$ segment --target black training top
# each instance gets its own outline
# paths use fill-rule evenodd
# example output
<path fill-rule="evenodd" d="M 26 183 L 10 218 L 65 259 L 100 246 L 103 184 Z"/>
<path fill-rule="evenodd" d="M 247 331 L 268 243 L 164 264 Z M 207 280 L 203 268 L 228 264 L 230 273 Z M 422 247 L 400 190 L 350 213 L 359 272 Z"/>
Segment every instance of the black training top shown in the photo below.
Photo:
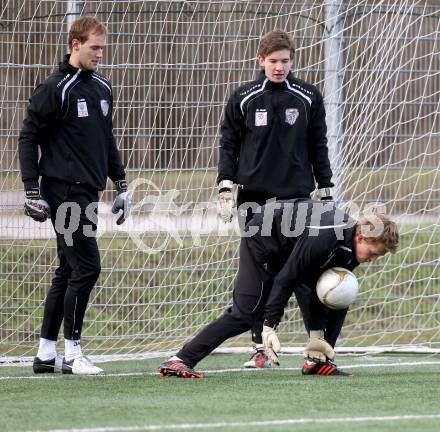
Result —
<path fill-rule="evenodd" d="M 275 83 L 269 80 L 262 71 L 258 80 L 246 84 L 240 87 L 231 95 L 226 108 L 221 128 L 220 153 L 217 182 L 227 179 L 241 185 L 248 190 L 282 198 L 308 197 L 315 188 L 315 179 L 320 188 L 333 186 L 331 181 L 332 173 L 328 156 L 325 115 L 323 99 L 317 88 L 295 77 L 290 73 L 283 83 Z"/>
<path fill-rule="evenodd" d="M 339 266 L 351 270 L 359 265 L 354 252 L 355 221 L 331 203 L 306 199 L 271 202 L 263 206 L 261 213 L 256 213 L 246 226 L 246 230 L 259 229 L 256 234 L 245 239 L 253 256 L 258 263 L 267 268 L 266 263 L 274 264 L 279 270 L 273 277 L 273 286 L 265 307 L 265 324 L 274 327 L 280 322 L 289 299 L 299 285 L 304 284 L 311 288 L 314 294 L 310 308 L 311 321 L 310 326 L 312 330 L 323 328 L 325 315 L 322 305 L 317 297 L 315 288 L 318 278 L 326 269 Z"/>
<path fill-rule="evenodd" d="M 67 55 L 57 71 L 49 76 L 45 81 L 36 87 L 31 97 L 27 112 L 19 138 L 18 146 L 22 177 L 26 189 L 37 187 L 39 176 L 53 177 L 72 183 L 84 183 L 97 190 L 105 189 L 107 177 L 114 181 L 125 178 L 125 173 L 112 131 L 112 118 L 113 102 L 111 86 L 108 80 L 95 72 L 78 69 L 69 64 L 70 55 Z M 41 150 L 41 157 L 38 162 L 38 146 Z"/>

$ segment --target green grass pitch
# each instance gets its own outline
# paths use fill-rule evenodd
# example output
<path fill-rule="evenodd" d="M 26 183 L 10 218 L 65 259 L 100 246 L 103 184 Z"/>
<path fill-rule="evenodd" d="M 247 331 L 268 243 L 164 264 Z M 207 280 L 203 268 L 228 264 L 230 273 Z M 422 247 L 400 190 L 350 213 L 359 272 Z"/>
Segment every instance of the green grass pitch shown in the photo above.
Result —
<path fill-rule="evenodd" d="M 384 354 L 379 356 L 339 356 L 338 364 L 344 367 L 351 366 L 355 377 L 303 377 L 300 373 L 301 357 L 285 355 L 281 357 L 281 367 L 274 370 L 242 370 L 241 365 L 247 359 L 247 355 L 212 355 L 199 364 L 198 370 L 206 371 L 205 380 L 187 380 L 175 378 L 161 378 L 154 371 L 161 359 L 99 364 L 107 371 L 103 377 L 81 377 L 56 375 L 34 376 L 30 366 L 0 367 L 0 428 L 1 432 L 14 431 L 113 432 L 186 430 L 193 431 L 253 431 L 274 432 L 291 431 L 312 432 L 417 431 L 432 432 L 440 430 L 440 388 L 439 383 L 440 357 L 434 356 Z"/>

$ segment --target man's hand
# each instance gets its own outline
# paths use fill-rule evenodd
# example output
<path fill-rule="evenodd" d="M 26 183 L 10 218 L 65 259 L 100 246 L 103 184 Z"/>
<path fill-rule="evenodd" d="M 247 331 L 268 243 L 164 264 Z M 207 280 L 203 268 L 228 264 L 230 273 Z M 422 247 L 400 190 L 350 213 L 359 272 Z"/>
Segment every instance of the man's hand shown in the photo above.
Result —
<path fill-rule="evenodd" d="M 326 361 L 327 359 L 334 360 L 335 358 L 335 353 L 332 347 L 324 338 L 324 330 L 311 330 L 310 333 L 309 341 L 305 348 L 304 357 L 314 359 L 318 359 L 322 361 Z"/>
<path fill-rule="evenodd" d="M 25 195 L 24 214 L 39 222 L 45 222 L 50 216 L 50 209 L 49 205 L 45 200 L 41 198 L 39 189 L 40 188 L 36 187 L 25 190 Z"/>
<path fill-rule="evenodd" d="M 112 213 L 117 214 L 122 209 L 122 213 L 116 221 L 117 225 L 124 223 L 126 219 L 129 215 L 132 202 L 131 196 L 128 190 L 128 186 L 126 180 L 120 180 L 115 182 L 117 193 L 114 203 L 112 207 Z"/>
<path fill-rule="evenodd" d="M 274 328 L 265 325 L 263 326 L 262 337 L 266 353 L 271 361 L 277 365 L 281 364 L 279 362 L 277 353 L 280 351 L 281 347 L 279 340 L 277 336 Z"/>
<path fill-rule="evenodd" d="M 225 224 L 231 222 L 233 216 L 232 211 L 235 204 L 233 195 L 232 190 L 233 182 L 229 180 L 224 180 L 219 183 L 219 189 L 217 210 L 220 217 Z"/>

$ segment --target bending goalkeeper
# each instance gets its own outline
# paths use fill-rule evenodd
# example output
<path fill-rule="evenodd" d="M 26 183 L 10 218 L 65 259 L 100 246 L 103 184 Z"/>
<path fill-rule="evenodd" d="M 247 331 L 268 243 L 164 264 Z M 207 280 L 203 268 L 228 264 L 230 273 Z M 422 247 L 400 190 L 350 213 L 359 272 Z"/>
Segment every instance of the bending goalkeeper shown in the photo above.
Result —
<path fill-rule="evenodd" d="M 158 367 L 161 376 L 176 376 L 186 378 L 202 378 L 204 374 L 194 371 L 195 365 L 226 340 L 249 330 L 258 319 L 264 318 L 263 339 L 267 353 L 273 362 L 277 363 L 280 346 L 276 332 L 289 299 L 299 286 L 306 286 L 311 292 L 308 301 L 299 304 L 310 337 L 305 350 L 305 360 L 302 372 L 306 375 L 335 375 L 346 376 L 352 374 L 338 368 L 334 362 L 335 358 L 334 346 L 342 328 L 348 310 L 330 310 L 319 301 L 315 289 L 317 280 L 322 272 L 331 267 L 342 267 L 352 270 L 361 263 L 374 261 L 388 252 L 394 253 L 398 248 L 399 236 L 396 224 L 384 215 L 377 215 L 357 222 L 330 203 L 301 199 L 269 202 L 246 225 L 246 230 L 240 244 L 240 257 L 238 273 L 234 283 L 233 303 L 222 316 L 207 326 L 176 354 Z"/>

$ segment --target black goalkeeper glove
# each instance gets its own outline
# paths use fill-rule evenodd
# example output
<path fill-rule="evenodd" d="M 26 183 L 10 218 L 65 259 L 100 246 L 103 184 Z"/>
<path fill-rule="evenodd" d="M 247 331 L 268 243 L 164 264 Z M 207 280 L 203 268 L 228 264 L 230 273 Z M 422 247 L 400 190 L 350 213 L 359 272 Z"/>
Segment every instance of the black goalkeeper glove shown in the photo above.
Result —
<path fill-rule="evenodd" d="M 39 188 L 36 187 L 25 190 L 25 195 L 24 214 L 39 222 L 45 222 L 50 216 L 50 206 L 45 200 L 41 198 Z"/>
<path fill-rule="evenodd" d="M 119 180 L 115 182 L 117 193 L 112 209 L 112 213 L 115 214 L 122 210 L 122 213 L 116 221 L 117 225 L 124 223 L 126 219 L 129 215 L 132 202 L 130 194 L 126 180 Z"/>

